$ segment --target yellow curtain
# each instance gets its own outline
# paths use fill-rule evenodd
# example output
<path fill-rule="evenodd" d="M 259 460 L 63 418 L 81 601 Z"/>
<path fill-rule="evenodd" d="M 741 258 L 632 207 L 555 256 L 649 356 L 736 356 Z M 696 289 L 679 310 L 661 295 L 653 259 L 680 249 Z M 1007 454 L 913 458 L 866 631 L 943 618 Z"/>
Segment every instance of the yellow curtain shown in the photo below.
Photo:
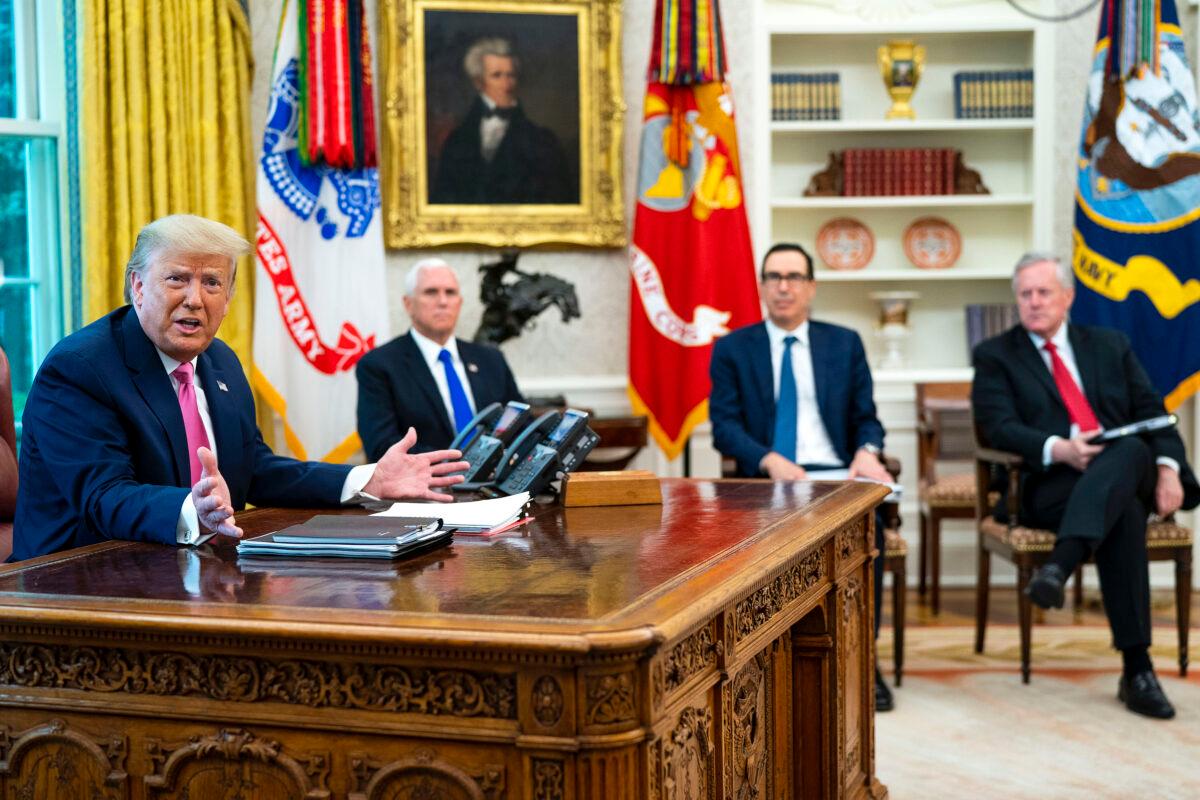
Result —
<path fill-rule="evenodd" d="M 90 321 L 123 304 L 123 270 L 141 226 L 170 213 L 194 213 L 226 223 L 253 240 L 255 203 L 249 108 L 252 67 L 251 38 L 245 12 L 238 0 L 83 0 L 82 113 L 83 261 L 86 320 Z M 219 334 L 249 368 L 252 327 L 254 261 L 248 256 L 239 264 L 236 294 Z"/>

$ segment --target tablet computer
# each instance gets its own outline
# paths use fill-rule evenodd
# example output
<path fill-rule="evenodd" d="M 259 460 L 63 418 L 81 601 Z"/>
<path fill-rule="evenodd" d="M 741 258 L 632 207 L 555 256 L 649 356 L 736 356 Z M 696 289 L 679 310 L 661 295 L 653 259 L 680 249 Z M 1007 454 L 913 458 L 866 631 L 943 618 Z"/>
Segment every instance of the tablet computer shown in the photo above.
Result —
<path fill-rule="evenodd" d="M 1158 430 L 1176 425 L 1178 420 L 1177 416 L 1173 414 L 1168 414 L 1140 421 L 1106 430 L 1088 440 L 1092 444 L 1103 444 L 1126 436 L 1137 435 Z"/>

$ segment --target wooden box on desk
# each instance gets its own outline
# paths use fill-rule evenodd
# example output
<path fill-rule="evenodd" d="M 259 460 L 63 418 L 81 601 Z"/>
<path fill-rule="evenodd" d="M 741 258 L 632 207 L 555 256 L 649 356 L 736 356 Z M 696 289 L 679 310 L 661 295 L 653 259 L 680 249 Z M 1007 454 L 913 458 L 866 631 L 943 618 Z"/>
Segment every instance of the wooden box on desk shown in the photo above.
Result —
<path fill-rule="evenodd" d="M 563 503 L 565 507 L 662 504 L 662 494 L 658 477 L 648 470 L 629 470 L 625 471 L 603 471 L 568 474 L 563 481 Z"/>

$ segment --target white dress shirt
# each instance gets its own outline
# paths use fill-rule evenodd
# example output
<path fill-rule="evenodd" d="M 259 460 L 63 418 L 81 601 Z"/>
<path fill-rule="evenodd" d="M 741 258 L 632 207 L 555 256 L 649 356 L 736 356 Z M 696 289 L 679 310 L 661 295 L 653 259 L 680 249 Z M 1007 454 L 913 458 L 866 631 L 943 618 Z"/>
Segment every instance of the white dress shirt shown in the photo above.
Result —
<path fill-rule="evenodd" d="M 472 414 L 476 414 L 476 405 L 470 382 L 467 377 L 467 371 L 458 351 L 455 337 L 451 336 L 444 346 L 422 335 L 414 328 L 409 332 L 425 360 L 434 379 L 448 416 L 452 428 L 457 428 L 450 392 L 443 365 L 439 359 L 440 350 L 448 350 L 451 356 L 452 364 L 466 395 Z"/>
<path fill-rule="evenodd" d="M 1086 395 L 1068 334 L 1068 322 L 1064 321 L 1056 333 L 1049 338 L 1081 393 Z M 1027 332 L 1053 379 L 1053 363 L 1049 352 L 1044 349 L 1047 339 L 1032 332 Z M 1063 438 L 1052 434 L 1043 445 L 1043 463 L 1046 467 L 1053 463 L 1052 451 L 1055 442 Z M 1169 457 L 1161 456 L 1156 459 L 1157 464 L 1168 466 L 1179 472 L 1179 462 Z M 1070 437 L 1075 437 L 1080 433 L 1079 426 L 1072 421 L 1069 432 Z"/>
<path fill-rule="evenodd" d="M 484 116 L 481 120 L 480 129 L 481 155 L 486 162 L 490 162 L 494 157 L 497 150 L 507 131 L 509 120 L 498 116 Z M 480 97 L 488 111 L 494 110 L 497 106 L 490 98 L 481 93 Z"/>
<path fill-rule="evenodd" d="M 183 503 L 177 523 L 177 544 L 201 545 L 215 534 L 201 532 L 193 497 L 189 492 Z M 355 466 L 347 476 L 340 499 L 343 504 L 364 499 L 378 499 L 360 492 L 374 474 L 375 464 Z M 219 460 L 209 407 L 205 393 L 201 385 L 200 377 L 196 371 L 197 359 L 192 359 L 193 381 L 199 414 L 209 443 L 208 447 Z M 172 373 L 182 364 L 156 348 L 171 383 L 174 395 L 178 398 L 179 382 Z"/>
<path fill-rule="evenodd" d="M 774 395 L 778 402 L 782 359 L 785 347 L 784 338 L 790 335 L 798 340 L 791 346 L 792 370 L 796 383 L 798 410 L 796 452 L 796 464 L 842 465 L 822 420 L 817 400 L 811 353 L 809 346 L 809 328 L 807 320 L 794 330 L 788 332 L 767 320 L 765 325 L 770 345 Z"/>

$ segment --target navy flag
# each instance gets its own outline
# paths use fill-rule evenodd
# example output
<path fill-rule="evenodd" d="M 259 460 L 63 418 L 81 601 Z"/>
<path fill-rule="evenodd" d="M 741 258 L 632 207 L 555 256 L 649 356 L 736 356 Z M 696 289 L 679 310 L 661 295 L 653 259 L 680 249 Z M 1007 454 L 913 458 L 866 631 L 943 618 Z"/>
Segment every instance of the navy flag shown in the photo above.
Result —
<path fill-rule="evenodd" d="M 1073 259 L 1078 288 L 1071 319 L 1083 323 L 1103 325 L 1124 330 L 1169 410 L 1173 410 L 1200 388 L 1200 214 L 1200 123 L 1192 74 L 1188 66 L 1174 0 L 1105 0 L 1088 89 L 1079 149 Z"/>

